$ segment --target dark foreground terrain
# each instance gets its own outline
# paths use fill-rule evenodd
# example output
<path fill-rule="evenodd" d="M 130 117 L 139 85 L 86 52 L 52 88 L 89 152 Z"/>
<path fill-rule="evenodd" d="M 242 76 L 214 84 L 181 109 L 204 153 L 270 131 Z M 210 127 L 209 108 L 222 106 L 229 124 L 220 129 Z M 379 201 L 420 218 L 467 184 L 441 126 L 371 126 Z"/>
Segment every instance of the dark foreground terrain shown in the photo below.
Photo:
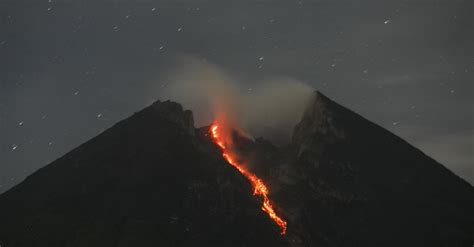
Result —
<path fill-rule="evenodd" d="M 206 128 L 195 129 L 191 112 L 172 102 L 157 102 L 116 125 L 30 176 L 23 182 L 0 196 L 0 246 L 5 247 L 56 246 L 113 247 L 136 246 L 382 246 L 474 246 L 474 190 L 472 186 L 406 142 L 371 122 L 335 103 L 320 93 L 315 93 L 300 123 L 295 127 L 291 144 L 278 148 L 262 138 L 251 140 L 239 136 L 235 136 L 240 152 L 255 166 L 250 168 L 267 182 L 277 211 L 288 221 L 288 234 L 280 236 L 278 227 L 260 209 L 260 198 L 252 196 L 252 190 L 247 180 L 223 160 L 219 150 L 209 137 Z"/>

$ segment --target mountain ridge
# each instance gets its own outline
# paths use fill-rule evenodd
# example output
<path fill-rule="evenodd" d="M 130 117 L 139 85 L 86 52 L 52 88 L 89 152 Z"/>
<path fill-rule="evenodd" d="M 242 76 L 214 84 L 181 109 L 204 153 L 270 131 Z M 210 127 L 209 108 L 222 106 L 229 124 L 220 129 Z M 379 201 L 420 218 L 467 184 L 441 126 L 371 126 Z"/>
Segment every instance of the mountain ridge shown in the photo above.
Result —
<path fill-rule="evenodd" d="M 288 234 L 279 236 L 279 230 L 259 208 L 261 198 L 252 196 L 252 190 L 246 179 L 222 159 L 219 148 L 213 143 L 206 128 L 195 129 L 192 113 L 173 101 L 158 101 L 113 126 L 30 176 L 19 185 L 0 195 L 0 245 L 5 246 L 132 246 L 142 245 L 181 246 L 378 246 L 472 246 L 474 229 L 474 188 L 414 147 L 388 131 L 338 104 L 316 91 L 299 124 L 295 127 L 293 140 L 287 147 L 279 148 L 262 138 L 251 140 L 244 136 L 235 135 L 237 145 L 255 173 L 264 179 L 277 210 L 288 222 Z"/>

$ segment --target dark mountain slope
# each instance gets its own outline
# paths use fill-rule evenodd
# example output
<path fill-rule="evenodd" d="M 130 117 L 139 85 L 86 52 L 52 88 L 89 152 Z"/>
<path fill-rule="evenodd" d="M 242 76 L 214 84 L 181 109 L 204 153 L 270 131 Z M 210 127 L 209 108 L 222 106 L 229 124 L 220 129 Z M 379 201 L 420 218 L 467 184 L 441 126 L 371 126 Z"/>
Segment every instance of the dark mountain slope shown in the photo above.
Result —
<path fill-rule="evenodd" d="M 308 107 L 301 122 L 295 127 L 291 149 L 294 164 L 301 173 L 299 187 L 295 191 L 307 191 L 297 203 L 302 209 L 297 211 L 304 215 L 301 221 L 305 229 L 317 228 L 316 232 L 309 232 L 311 238 L 325 232 L 321 243 L 331 246 L 472 246 L 474 229 L 474 190 L 472 186 L 420 151 L 393 134 L 332 101 L 320 93 L 316 93 Z M 287 195 L 294 192 L 286 190 Z"/>
<path fill-rule="evenodd" d="M 223 161 L 218 150 L 207 138 L 199 137 L 194 129 L 191 112 L 182 110 L 178 103 L 158 102 L 123 121 L 27 178 L 24 182 L 0 196 L 0 246 L 211 246 L 260 246 L 265 243 L 277 247 L 282 243 L 277 229 L 260 209 L 259 203 L 253 198 L 250 186 L 235 170 Z"/>

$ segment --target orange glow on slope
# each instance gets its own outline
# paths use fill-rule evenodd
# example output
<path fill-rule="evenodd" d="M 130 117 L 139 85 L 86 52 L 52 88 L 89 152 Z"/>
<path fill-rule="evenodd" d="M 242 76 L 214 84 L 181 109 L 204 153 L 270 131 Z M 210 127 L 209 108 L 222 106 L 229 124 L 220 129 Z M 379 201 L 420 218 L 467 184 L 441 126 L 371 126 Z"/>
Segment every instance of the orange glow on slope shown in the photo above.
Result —
<path fill-rule="evenodd" d="M 270 218 L 280 227 L 281 231 L 281 235 L 285 235 L 287 228 L 287 222 L 277 215 L 269 198 L 268 197 L 269 192 L 267 187 L 263 181 L 254 174 L 249 171 L 241 164 L 237 162 L 234 154 L 226 147 L 225 142 L 219 132 L 219 125 L 213 124 L 210 129 L 211 134 L 214 141 L 221 149 L 223 153 L 223 156 L 228 163 L 234 167 L 249 180 L 254 190 L 253 195 L 259 195 L 263 197 L 263 203 L 261 207 L 262 210 L 267 213 Z"/>

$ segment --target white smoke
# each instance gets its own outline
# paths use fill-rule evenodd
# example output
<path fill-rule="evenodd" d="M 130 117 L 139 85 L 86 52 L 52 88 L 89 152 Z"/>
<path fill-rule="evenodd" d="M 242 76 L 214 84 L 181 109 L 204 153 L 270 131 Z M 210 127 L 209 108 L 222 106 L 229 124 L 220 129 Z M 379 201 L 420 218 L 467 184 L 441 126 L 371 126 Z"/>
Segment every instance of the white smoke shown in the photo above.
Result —
<path fill-rule="evenodd" d="M 177 66 L 167 71 L 164 79 L 158 91 L 159 98 L 163 100 L 171 100 L 180 103 L 185 108 L 193 111 L 196 126 L 209 125 L 216 118 L 238 127 L 255 137 L 262 136 L 279 144 L 283 144 L 289 140 L 294 125 L 299 122 L 305 107 L 313 91 L 311 87 L 299 81 L 290 78 L 276 77 L 259 81 L 245 81 L 222 68 L 209 62 L 189 57 L 180 57 Z"/>

